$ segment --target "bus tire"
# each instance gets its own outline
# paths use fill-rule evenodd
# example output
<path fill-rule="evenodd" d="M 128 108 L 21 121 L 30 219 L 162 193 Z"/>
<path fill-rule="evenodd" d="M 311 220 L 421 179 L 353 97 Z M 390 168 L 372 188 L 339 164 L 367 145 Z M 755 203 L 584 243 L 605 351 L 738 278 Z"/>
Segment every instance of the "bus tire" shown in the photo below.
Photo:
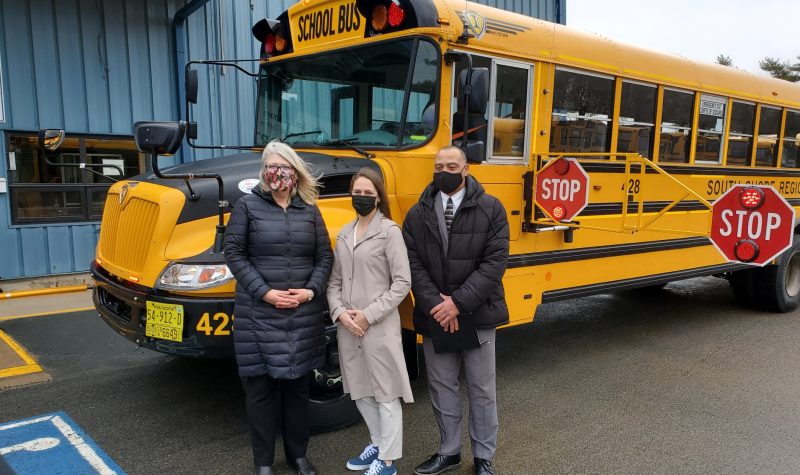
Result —
<path fill-rule="evenodd" d="M 351 398 L 349 394 L 343 394 L 339 397 L 334 399 L 316 400 L 312 397 L 309 402 L 309 418 L 310 430 L 312 434 L 316 434 L 334 431 L 347 427 L 357 422 L 361 417 L 354 402 Z"/>
<path fill-rule="evenodd" d="M 757 290 L 757 274 L 760 269 L 746 269 L 732 272 L 729 277 L 729 283 L 733 296 L 734 300 L 738 305 L 749 308 L 756 307 L 758 299 Z"/>
<path fill-rule="evenodd" d="M 781 255 L 777 264 L 758 269 L 759 273 L 758 300 L 763 308 L 776 312 L 784 313 L 796 309 L 800 303 L 800 241 L 795 234 L 792 246 Z"/>
<path fill-rule="evenodd" d="M 311 376 L 309 402 L 309 423 L 311 433 L 320 433 L 338 430 L 353 424 L 360 419 L 360 414 L 357 409 L 349 394 L 344 392 L 343 387 L 337 336 L 337 329 L 335 325 L 328 325 L 324 332 L 326 356 L 324 366 L 313 370 Z"/>

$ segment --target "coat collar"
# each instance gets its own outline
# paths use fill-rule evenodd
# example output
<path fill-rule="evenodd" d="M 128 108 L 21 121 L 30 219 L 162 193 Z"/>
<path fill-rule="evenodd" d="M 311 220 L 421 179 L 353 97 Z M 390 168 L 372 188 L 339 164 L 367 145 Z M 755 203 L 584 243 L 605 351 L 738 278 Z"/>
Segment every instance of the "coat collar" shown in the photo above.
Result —
<path fill-rule="evenodd" d="M 383 227 L 382 222 L 384 215 L 378 210 L 369 224 L 365 235 L 358 244 L 359 245 L 375 236 L 381 232 Z M 356 232 L 356 225 L 358 221 L 358 217 L 344 226 L 339 238 L 344 240 L 349 250 L 352 252 L 356 246 L 354 244 L 354 236 Z"/>
<path fill-rule="evenodd" d="M 263 190 L 260 185 L 253 187 L 252 193 L 257 195 L 266 201 L 277 206 L 279 206 L 273 197 L 271 192 Z M 289 207 L 292 207 L 301 209 L 306 207 L 308 205 L 300 198 L 299 194 L 295 194 L 290 200 Z"/>

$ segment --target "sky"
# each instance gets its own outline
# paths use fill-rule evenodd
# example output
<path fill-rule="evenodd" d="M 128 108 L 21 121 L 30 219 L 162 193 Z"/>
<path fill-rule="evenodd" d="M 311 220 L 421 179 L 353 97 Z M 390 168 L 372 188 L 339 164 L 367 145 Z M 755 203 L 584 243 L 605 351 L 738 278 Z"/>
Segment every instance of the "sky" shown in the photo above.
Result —
<path fill-rule="evenodd" d="M 732 58 L 734 66 L 753 73 L 767 75 L 757 65 L 766 56 L 795 62 L 800 54 L 800 42 L 797 38 L 797 24 L 800 17 L 800 0 L 680 0 L 659 1 L 649 0 L 566 0 L 567 25 L 600 34 L 611 39 L 660 51 L 674 53 L 701 62 L 715 62 L 718 55 L 723 54 Z"/>

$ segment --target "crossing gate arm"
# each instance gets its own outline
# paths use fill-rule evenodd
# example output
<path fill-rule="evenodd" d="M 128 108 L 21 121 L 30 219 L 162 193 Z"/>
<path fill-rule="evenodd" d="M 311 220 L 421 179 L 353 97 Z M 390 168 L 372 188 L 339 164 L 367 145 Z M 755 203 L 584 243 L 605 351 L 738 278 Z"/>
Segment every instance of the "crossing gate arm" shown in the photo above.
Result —
<path fill-rule="evenodd" d="M 525 209 L 524 209 L 523 232 L 538 232 L 577 228 L 629 234 L 634 234 L 644 230 L 648 231 L 706 237 L 710 235 L 711 213 L 708 217 L 708 224 L 703 231 L 663 228 L 655 226 L 656 221 L 666 214 L 678 204 L 688 198 L 696 200 L 711 211 L 712 204 L 692 189 L 650 160 L 638 154 L 630 153 L 562 153 L 563 154 L 537 154 L 531 162 L 533 169 L 525 173 L 524 180 Z M 639 176 L 642 183 L 648 168 L 652 169 L 680 189 L 684 194 L 670 202 L 658 212 L 651 216 L 645 216 L 643 193 L 631 193 L 624 185 L 621 189 L 620 205 L 622 210 L 619 220 L 619 227 L 589 225 L 576 220 L 564 221 L 554 218 L 547 209 L 536 200 L 536 175 L 555 164 L 560 158 L 591 159 L 600 160 L 604 163 L 625 161 L 623 183 L 627 183 L 633 176 Z M 630 203 L 636 203 L 636 219 L 634 225 L 626 223 L 630 216 L 629 207 Z M 639 164 L 638 171 L 632 171 L 633 164 Z"/>

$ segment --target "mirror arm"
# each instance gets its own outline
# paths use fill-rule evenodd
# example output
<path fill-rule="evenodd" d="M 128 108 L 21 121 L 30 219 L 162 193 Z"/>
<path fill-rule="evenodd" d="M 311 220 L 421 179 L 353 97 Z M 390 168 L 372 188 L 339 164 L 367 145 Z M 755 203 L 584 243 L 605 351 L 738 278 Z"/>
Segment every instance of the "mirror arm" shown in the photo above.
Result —
<path fill-rule="evenodd" d="M 222 253 L 222 245 L 225 231 L 224 216 L 225 208 L 229 208 L 229 203 L 224 198 L 224 185 L 221 175 L 208 173 L 196 174 L 191 173 L 187 174 L 164 174 L 158 166 L 158 154 L 150 153 L 151 163 L 154 174 L 159 178 L 164 179 L 179 179 L 186 180 L 199 179 L 216 179 L 218 184 L 218 223 L 216 227 L 216 232 L 213 253 Z"/>

